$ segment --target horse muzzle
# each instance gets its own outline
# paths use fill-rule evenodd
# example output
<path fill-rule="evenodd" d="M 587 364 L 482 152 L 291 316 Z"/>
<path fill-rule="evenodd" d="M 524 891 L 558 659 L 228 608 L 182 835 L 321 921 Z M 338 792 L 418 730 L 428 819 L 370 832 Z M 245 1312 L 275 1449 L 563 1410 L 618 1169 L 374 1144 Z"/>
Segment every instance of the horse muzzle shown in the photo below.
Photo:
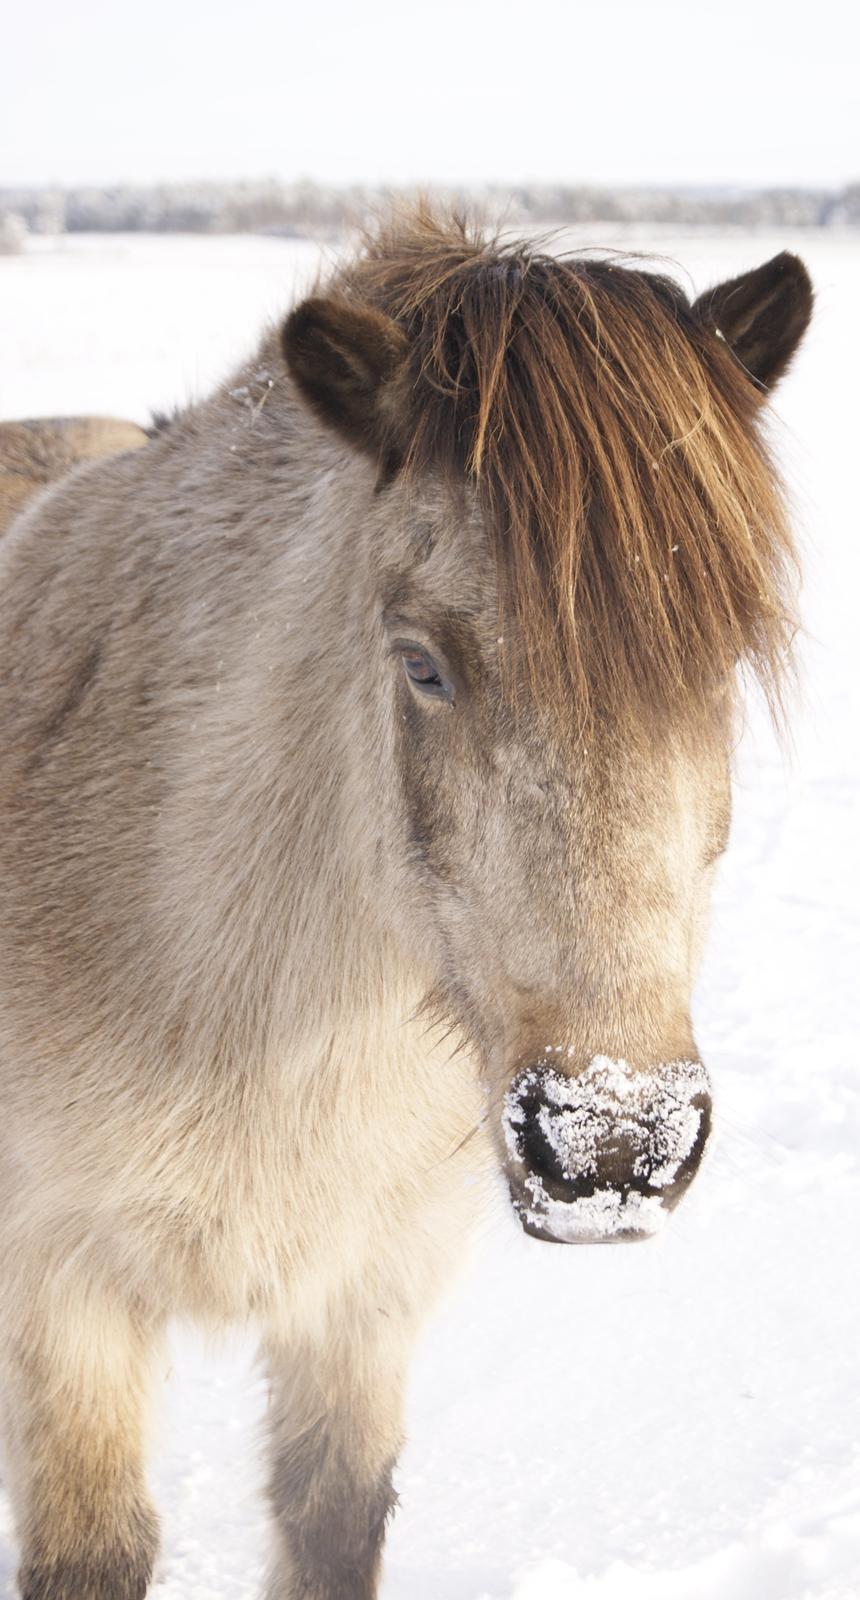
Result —
<path fill-rule="evenodd" d="M 697 1170 L 711 1127 L 711 1094 L 707 1072 L 700 1061 L 675 1061 L 644 1069 L 598 1055 L 579 1074 L 567 1076 L 543 1061 L 519 1071 L 505 1097 L 502 1124 L 506 1156 L 505 1167 L 513 1205 L 525 1231 L 533 1237 L 560 1243 L 610 1243 L 641 1240 L 656 1233 L 685 1192 Z"/>

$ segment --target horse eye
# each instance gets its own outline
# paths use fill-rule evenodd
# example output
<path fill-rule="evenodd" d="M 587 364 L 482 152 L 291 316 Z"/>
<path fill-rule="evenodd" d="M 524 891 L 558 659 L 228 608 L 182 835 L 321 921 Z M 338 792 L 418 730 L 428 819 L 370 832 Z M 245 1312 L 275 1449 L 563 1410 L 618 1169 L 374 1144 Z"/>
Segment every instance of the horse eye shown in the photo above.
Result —
<path fill-rule="evenodd" d="M 402 650 L 401 654 L 405 672 L 410 681 L 420 692 L 434 696 L 441 696 L 452 701 L 453 697 L 450 685 L 444 680 L 432 657 L 423 651 L 412 648 Z"/>
<path fill-rule="evenodd" d="M 441 678 L 431 658 L 422 652 L 410 652 L 403 655 L 404 664 L 407 674 L 414 682 L 422 684 L 441 684 Z"/>

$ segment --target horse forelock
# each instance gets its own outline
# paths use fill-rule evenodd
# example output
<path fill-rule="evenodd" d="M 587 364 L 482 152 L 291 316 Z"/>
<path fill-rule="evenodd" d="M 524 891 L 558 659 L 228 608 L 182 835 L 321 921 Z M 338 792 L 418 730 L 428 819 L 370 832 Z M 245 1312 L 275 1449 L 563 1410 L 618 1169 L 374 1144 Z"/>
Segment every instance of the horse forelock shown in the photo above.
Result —
<path fill-rule="evenodd" d="M 739 662 L 755 672 L 777 714 L 791 654 L 795 554 L 778 480 L 759 427 L 760 393 L 723 343 L 694 317 L 683 289 L 668 278 L 594 256 L 551 256 L 526 243 L 487 238 L 458 218 L 440 219 L 420 211 L 380 228 L 338 275 L 336 289 L 390 315 L 408 335 L 408 355 L 397 382 L 392 448 L 407 472 L 440 469 L 473 482 L 483 501 L 496 549 L 503 604 L 517 617 L 527 669 L 585 726 L 597 708 L 639 718 L 657 705 L 697 704 L 732 678 Z"/>

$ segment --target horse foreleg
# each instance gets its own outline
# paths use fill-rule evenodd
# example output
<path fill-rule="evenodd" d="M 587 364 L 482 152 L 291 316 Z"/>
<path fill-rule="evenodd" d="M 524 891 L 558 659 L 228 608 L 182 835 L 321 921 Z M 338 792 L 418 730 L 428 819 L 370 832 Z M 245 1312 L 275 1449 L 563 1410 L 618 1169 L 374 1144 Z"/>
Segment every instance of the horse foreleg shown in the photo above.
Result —
<path fill-rule="evenodd" d="M 157 1520 L 147 1498 L 144 1481 L 143 1436 L 151 1342 L 144 1321 L 92 1284 L 60 1282 L 50 1270 L 34 1290 L 32 1273 L 28 1274 L 27 1295 L 17 1286 L 12 1302 L 3 1307 L 0 1388 L 12 1498 L 21 1545 L 19 1583 L 22 1600 L 142 1600 L 148 1586 L 157 1545 Z"/>
<path fill-rule="evenodd" d="M 376 1593 L 385 1525 L 396 1501 L 390 1477 L 401 1442 L 402 1395 L 411 1339 L 383 1309 L 362 1307 L 353 1318 L 345 1312 L 323 1345 L 272 1341 L 268 1346 L 272 1393 L 270 1494 L 279 1535 L 280 1555 L 269 1591 L 269 1600 L 372 1600 Z"/>

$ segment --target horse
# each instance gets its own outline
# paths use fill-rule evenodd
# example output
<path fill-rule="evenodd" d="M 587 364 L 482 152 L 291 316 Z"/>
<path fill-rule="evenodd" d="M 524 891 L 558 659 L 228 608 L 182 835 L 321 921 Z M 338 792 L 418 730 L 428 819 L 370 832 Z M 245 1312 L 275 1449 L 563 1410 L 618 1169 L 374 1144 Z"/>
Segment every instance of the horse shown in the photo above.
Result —
<path fill-rule="evenodd" d="M 0 534 L 39 488 L 52 483 L 81 461 L 98 458 L 145 445 L 148 441 L 148 431 L 133 423 L 106 417 L 73 417 L 0 422 Z"/>
<path fill-rule="evenodd" d="M 614 1243 L 653 1235 L 690 1185 L 709 1135 L 712 1091 L 690 1024 L 690 991 L 703 939 L 713 869 L 728 840 L 731 754 L 744 679 L 755 675 L 779 718 L 789 698 L 797 552 L 763 429 L 764 405 L 810 321 L 812 290 L 803 263 L 787 252 L 697 298 L 635 259 L 560 252 L 421 209 L 381 220 L 212 396 L 177 414 L 141 447 L 77 466 L 23 510 L 0 543 L 2 755 L 0 801 L 0 1390 L 23 1600 L 142 1600 L 151 1577 L 159 1527 L 144 1481 L 150 1376 L 171 1317 L 258 1327 L 270 1383 L 269 1492 L 275 1537 L 268 1600 L 372 1600 L 378 1588 L 407 1369 L 417 1330 L 481 1209 L 473 1176 L 501 1167 L 519 1223 L 543 1242 Z"/>

